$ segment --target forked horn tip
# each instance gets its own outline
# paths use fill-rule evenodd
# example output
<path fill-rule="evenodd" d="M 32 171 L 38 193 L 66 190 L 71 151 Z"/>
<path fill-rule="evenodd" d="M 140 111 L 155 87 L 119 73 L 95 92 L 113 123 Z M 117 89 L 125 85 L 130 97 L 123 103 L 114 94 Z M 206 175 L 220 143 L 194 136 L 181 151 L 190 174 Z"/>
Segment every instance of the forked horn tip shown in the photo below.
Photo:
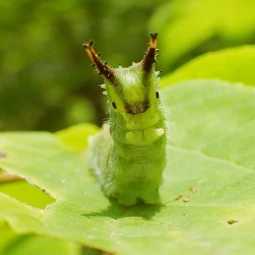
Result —
<path fill-rule="evenodd" d="M 152 32 L 151 31 L 150 36 L 153 42 L 157 39 L 158 33 L 156 32 Z"/>
<path fill-rule="evenodd" d="M 92 47 L 92 46 L 94 43 L 93 39 L 92 41 L 91 39 L 88 43 L 84 43 L 82 46 L 86 49 Z"/>

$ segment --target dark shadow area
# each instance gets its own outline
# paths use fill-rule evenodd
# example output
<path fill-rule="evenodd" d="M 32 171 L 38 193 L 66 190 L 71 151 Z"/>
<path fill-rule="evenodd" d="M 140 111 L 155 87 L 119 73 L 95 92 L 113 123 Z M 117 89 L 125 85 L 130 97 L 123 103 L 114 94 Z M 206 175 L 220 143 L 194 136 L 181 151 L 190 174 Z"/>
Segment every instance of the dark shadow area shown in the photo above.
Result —
<path fill-rule="evenodd" d="M 104 250 L 103 250 L 96 248 L 88 246 L 83 246 L 82 249 L 82 255 L 113 255 L 113 253 L 107 252 Z"/>
<path fill-rule="evenodd" d="M 110 200 L 110 206 L 104 210 L 103 210 L 99 212 L 98 211 L 94 213 L 87 213 L 81 214 L 81 216 L 92 217 L 96 216 L 97 217 L 99 216 L 113 218 L 111 219 L 116 219 L 128 217 L 140 217 L 148 220 L 155 216 L 161 209 L 165 205 L 154 205 L 138 204 L 134 206 L 126 206 L 118 204 L 117 202 L 111 199 Z"/>

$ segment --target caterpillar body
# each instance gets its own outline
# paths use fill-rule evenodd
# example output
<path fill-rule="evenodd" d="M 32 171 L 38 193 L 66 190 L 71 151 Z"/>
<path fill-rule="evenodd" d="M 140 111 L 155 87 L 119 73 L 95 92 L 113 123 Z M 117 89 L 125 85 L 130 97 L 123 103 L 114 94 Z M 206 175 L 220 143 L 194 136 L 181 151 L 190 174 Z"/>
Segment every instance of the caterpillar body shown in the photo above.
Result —
<path fill-rule="evenodd" d="M 104 78 L 105 83 L 103 86 L 106 90 L 104 94 L 107 94 L 108 100 L 108 106 L 110 110 L 110 117 L 108 122 L 104 124 L 102 131 L 95 136 L 91 137 L 89 141 L 88 158 L 89 165 L 93 169 L 103 191 L 106 196 L 115 199 L 121 204 L 128 206 L 136 204 L 140 202 L 147 204 L 160 204 L 159 188 L 162 183 L 162 173 L 166 164 L 166 121 L 160 96 L 158 81 L 158 73 L 154 69 L 158 50 L 157 47 L 157 33 L 151 33 L 149 46 L 141 62 L 131 64 L 133 65 L 127 68 L 120 67 L 115 69 L 110 67 L 107 63 L 102 61 L 97 53 L 92 49 L 93 41 L 84 44 L 87 53 L 100 75 Z"/>

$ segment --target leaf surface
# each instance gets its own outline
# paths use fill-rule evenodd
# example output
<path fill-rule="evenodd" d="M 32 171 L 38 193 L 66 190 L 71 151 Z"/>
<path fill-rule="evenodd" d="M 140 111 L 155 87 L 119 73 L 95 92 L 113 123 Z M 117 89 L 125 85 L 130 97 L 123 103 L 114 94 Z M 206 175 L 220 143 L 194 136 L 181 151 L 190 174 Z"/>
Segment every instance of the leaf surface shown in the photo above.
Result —
<path fill-rule="evenodd" d="M 87 123 L 83 123 L 73 126 L 72 126 L 63 130 L 61 130 L 56 133 L 57 137 L 66 145 L 74 150 L 78 151 L 82 151 L 83 149 L 87 147 L 88 143 L 87 141 L 87 137 L 91 135 L 95 135 L 98 131 L 98 127 L 92 124 Z"/>
<path fill-rule="evenodd" d="M 152 206 L 140 205 L 130 208 L 122 207 L 104 197 L 96 181 L 90 173 L 86 164 L 85 156 L 71 150 L 62 143 L 53 135 L 46 133 L 1 133 L 0 138 L 0 150 L 6 153 L 6 157 L 0 159 L 0 167 L 11 172 L 22 176 L 32 183 L 46 190 L 57 201 L 48 206 L 46 210 L 38 210 L 0 193 L 0 219 L 4 219 L 17 231 L 23 233 L 31 232 L 73 240 L 88 246 L 119 254 L 204 254 L 253 254 L 255 250 L 254 246 L 255 230 L 255 198 L 254 194 L 255 178 L 255 134 L 255 89 L 239 85 L 234 86 L 224 82 L 203 80 L 199 82 L 187 82 L 166 88 L 162 91 L 166 104 L 171 110 L 171 120 L 176 126 L 173 136 L 174 140 L 170 142 L 167 149 L 168 157 L 168 164 L 164 173 L 164 183 L 160 190 L 163 202 L 162 206 Z"/>

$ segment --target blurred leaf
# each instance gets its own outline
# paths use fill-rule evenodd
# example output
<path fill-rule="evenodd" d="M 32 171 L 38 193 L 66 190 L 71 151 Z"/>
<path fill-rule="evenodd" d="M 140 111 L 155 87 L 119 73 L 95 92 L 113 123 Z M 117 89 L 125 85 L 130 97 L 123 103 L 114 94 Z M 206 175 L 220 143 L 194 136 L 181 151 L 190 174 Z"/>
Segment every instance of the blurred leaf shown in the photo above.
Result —
<path fill-rule="evenodd" d="M 70 125 L 73 125 L 78 123 L 89 122 L 95 122 L 96 110 L 92 104 L 92 103 L 87 100 L 86 100 L 83 98 L 72 98 L 70 101 L 70 105 L 68 108 L 66 119 L 65 121 Z"/>
<path fill-rule="evenodd" d="M 6 223 L 0 218 L 0 254 L 2 254 L 3 247 L 4 247 L 7 242 L 12 239 L 13 235 L 12 231 L 8 228 Z"/>
<path fill-rule="evenodd" d="M 72 150 L 80 151 L 84 150 L 87 147 L 88 143 L 88 136 L 96 134 L 99 130 L 99 128 L 93 124 L 83 123 L 84 124 L 79 124 L 68 128 L 57 132 L 56 134 L 59 139 L 68 147 L 74 149 Z"/>
<path fill-rule="evenodd" d="M 44 209 L 47 205 L 55 201 L 55 199 L 54 199 L 44 192 L 38 188 L 25 181 L 15 181 L 17 182 L 13 182 L 0 185 L 0 192 L 7 194 L 20 201 L 28 204 L 34 207 L 41 208 L 39 209 Z"/>
<path fill-rule="evenodd" d="M 31 232 L 77 241 L 83 244 L 124 255 L 131 254 L 229 254 L 254 254 L 255 209 L 254 205 L 255 165 L 254 155 L 255 151 L 255 137 L 253 133 L 255 126 L 255 88 L 240 86 L 235 86 L 222 82 L 205 80 L 198 82 L 188 82 L 163 89 L 166 105 L 172 109 L 172 120 L 176 126 L 175 143 L 167 148 L 168 164 L 164 173 L 165 180 L 161 190 L 163 206 L 140 205 L 129 208 L 123 207 L 104 197 L 97 182 L 90 173 L 82 156 L 66 147 L 52 135 L 45 133 L 4 133 L 0 135 L 0 150 L 7 153 L 7 157 L 0 159 L 0 166 L 16 174 L 24 176 L 33 183 L 49 192 L 58 201 L 48 206 L 47 210 L 36 210 L 0 193 L 0 218 L 5 218 L 15 230 L 26 233 Z M 185 202 L 181 199 L 175 200 L 178 195 L 186 196 Z M 194 193 L 189 189 L 193 186 L 198 191 Z"/>
<path fill-rule="evenodd" d="M 77 245 L 67 241 L 56 238 L 47 237 L 43 236 L 38 236 L 30 234 L 24 235 L 18 235 L 11 230 L 8 226 L 4 224 L 0 224 L 0 255 L 28 255 L 32 254 L 41 255 L 54 255 L 58 254 L 65 255 L 81 255 L 81 248 Z"/>
<path fill-rule="evenodd" d="M 243 83 L 247 85 L 255 86 L 255 76 L 254 72 L 255 54 L 255 45 L 253 46 L 245 46 L 233 48 L 228 49 L 206 54 L 196 58 L 167 76 L 164 76 L 162 80 L 160 81 L 160 85 L 163 87 L 185 80 L 202 79 L 218 79 L 232 82 L 237 83 Z"/>
<path fill-rule="evenodd" d="M 0 130 L 46 130 L 55 131 L 82 122 L 93 122 L 99 124 L 106 115 L 101 103 L 102 99 L 101 90 L 97 85 L 102 83 L 102 79 L 92 71 L 89 60 L 82 46 L 83 43 L 93 38 L 96 42 L 96 50 L 102 52 L 103 58 L 115 68 L 120 63 L 124 65 L 130 65 L 132 61 L 139 61 L 148 41 L 148 35 L 143 26 L 137 26 L 137 24 L 145 24 L 157 5 L 159 0 L 125 1 L 111 0 L 107 1 L 97 0 L 54 0 L 48 1 L 36 0 L 16 0 L 12 1 L 0 1 L 0 37 L 5 39 L 0 41 Z M 125 45 L 133 45 L 127 50 Z M 120 32 L 125 28 L 125 33 Z"/>
<path fill-rule="evenodd" d="M 158 10 L 153 16 L 149 26 L 150 30 L 155 30 L 160 32 L 160 49 L 162 53 L 160 56 L 160 63 L 163 68 L 169 70 L 176 68 L 195 56 L 199 55 L 211 50 L 215 50 L 242 44 L 255 42 L 255 36 L 254 32 L 255 22 L 255 1 L 251 0 L 173 0 L 164 5 L 160 6 Z"/>

